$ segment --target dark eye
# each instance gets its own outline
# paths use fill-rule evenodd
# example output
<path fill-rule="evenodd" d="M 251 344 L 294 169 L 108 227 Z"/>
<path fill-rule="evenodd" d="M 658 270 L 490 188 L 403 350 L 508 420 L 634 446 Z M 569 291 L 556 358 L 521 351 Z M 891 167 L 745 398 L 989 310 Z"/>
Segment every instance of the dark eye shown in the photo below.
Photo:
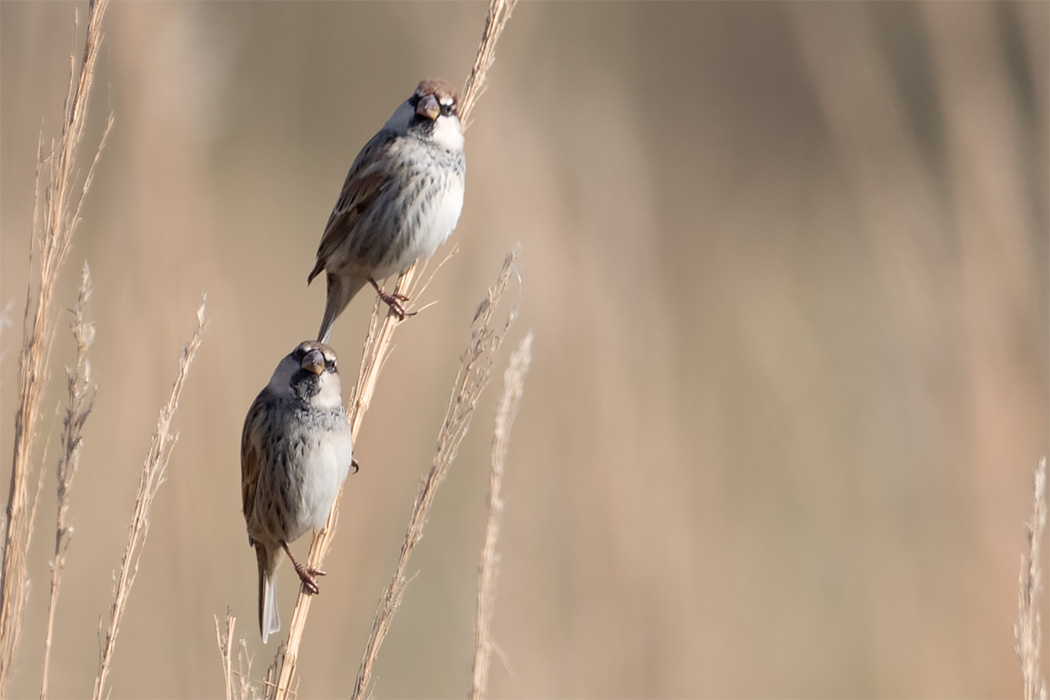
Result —
<path fill-rule="evenodd" d="M 440 108 L 440 112 L 442 116 L 449 116 L 455 114 L 455 104 L 442 104 Z"/>
<path fill-rule="evenodd" d="M 325 368 L 327 372 L 335 372 L 337 365 L 336 360 L 332 359 L 326 359 L 325 364 Z"/>

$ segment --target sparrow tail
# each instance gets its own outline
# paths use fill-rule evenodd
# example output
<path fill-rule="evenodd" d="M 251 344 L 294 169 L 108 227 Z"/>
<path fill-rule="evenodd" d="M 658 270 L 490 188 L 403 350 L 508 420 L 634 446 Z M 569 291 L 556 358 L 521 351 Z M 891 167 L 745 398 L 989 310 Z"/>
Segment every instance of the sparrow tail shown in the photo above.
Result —
<path fill-rule="evenodd" d="M 318 336 L 319 341 L 327 344 L 335 321 L 359 290 L 363 287 L 367 280 L 352 276 L 335 275 L 327 273 L 327 298 L 323 317 Z"/>
<path fill-rule="evenodd" d="M 275 573 L 276 563 L 270 559 L 276 559 L 265 546 L 257 543 L 256 548 L 259 577 L 259 614 L 260 630 L 264 644 L 268 643 L 268 637 L 280 631 L 280 623 L 276 599 L 276 578 Z"/>

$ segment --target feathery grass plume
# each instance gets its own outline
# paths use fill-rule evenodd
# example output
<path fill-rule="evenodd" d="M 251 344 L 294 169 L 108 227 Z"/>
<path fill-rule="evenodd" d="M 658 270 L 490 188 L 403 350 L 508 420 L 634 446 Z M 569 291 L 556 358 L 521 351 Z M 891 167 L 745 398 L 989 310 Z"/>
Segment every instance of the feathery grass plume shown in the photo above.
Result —
<path fill-rule="evenodd" d="M 220 625 L 218 616 L 214 615 L 217 643 L 219 648 L 224 678 L 224 684 L 226 700 L 233 700 L 235 696 L 232 674 L 232 656 L 231 641 L 234 635 L 235 620 L 228 607 L 225 618 L 226 625 L 224 630 Z"/>
<path fill-rule="evenodd" d="M 488 515 L 483 546 L 481 552 L 478 579 L 477 610 L 475 637 L 475 651 L 470 698 L 480 700 L 486 691 L 491 652 L 495 646 L 491 634 L 491 622 L 495 597 L 495 586 L 498 573 L 499 556 L 496 550 L 504 504 L 501 498 L 502 480 L 511 429 L 523 391 L 525 377 L 531 364 L 533 335 L 530 330 L 511 357 L 508 368 L 504 374 L 504 388 L 497 406 L 491 461 L 490 484 L 488 499 Z"/>
<path fill-rule="evenodd" d="M 237 669 L 233 668 L 234 646 L 234 633 L 236 619 L 227 608 L 225 619 L 225 626 L 221 624 L 217 615 L 214 616 L 217 642 L 219 648 L 222 665 L 226 700 L 253 700 L 259 697 L 256 685 L 251 682 L 250 675 L 252 659 L 247 651 L 247 646 L 242 636 L 236 643 Z"/>
<path fill-rule="evenodd" d="M 1047 458 L 1043 457 L 1034 469 L 1034 492 L 1032 510 L 1027 526 L 1028 549 L 1022 556 L 1022 562 L 1019 578 L 1019 593 L 1018 597 L 1019 617 L 1014 626 L 1015 650 L 1019 658 L 1024 682 L 1024 700 L 1047 700 L 1047 684 L 1041 673 L 1040 657 L 1041 645 L 1041 619 L 1038 600 L 1041 587 L 1041 560 L 1044 553 L 1043 540 L 1047 518 Z"/>
<path fill-rule="evenodd" d="M 355 441 L 375 388 L 381 370 L 389 353 L 394 331 L 402 321 L 388 307 L 383 317 L 378 302 L 373 311 L 363 350 L 361 369 L 357 383 L 351 394 L 348 418 Z M 516 0 L 490 0 L 482 37 L 474 64 L 465 86 L 460 112 L 464 130 L 470 125 L 467 119 L 485 86 L 487 72 L 493 63 L 496 42 L 506 24 Z M 300 591 L 289 622 L 287 641 L 277 651 L 267 674 L 267 697 L 284 698 L 289 694 L 296 668 L 300 643 L 311 603 L 311 596 Z M 326 523 L 315 535 L 308 554 L 308 567 L 321 568 L 333 537 L 341 493 L 340 489 Z M 415 298 L 417 262 L 399 276 L 393 294 Z"/>
<path fill-rule="evenodd" d="M 93 699 L 100 700 L 105 694 L 105 685 L 120 624 L 136 574 L 150 524 L 149 516 L 153 501 L 166 475 L 167 465 L 179 434 L 171 432 L 171 426 L 190 366 L 200 345 L 204 326 L 205 300 L 201 301 L 196 314 L 197 324 L 191 338 L 183 350 L 177 373 L 168 402 L 160 411 L 157 427 L 143 465 L 129 532 L 128 542 L 121 561 L 121 566 L 116 585 L 109 623 L 101 649 L 99 673 L 95 681 Z"/>
<path fill-rule="evenodd" d="M 503 338 L 517 314 L 516 307 L 512 309 L 501 327 L 493 328 L 495 311 L 511 277 L 516 274 L 516 264 L 519 252 L 517 246 L 507 254 L 499 275 L 475 313 L 470 341 L 463 355 L 443 423 L 439 432 L 434 460 L 428 473 L 423 479 L 412 512 L 393 577 L 378 605 L 352 695 L 354 699 L 363 697 L 369 685 L 378 651 L 389 629 L 394 614 L 399 606 L 407 583 L 405 573 L 411 553 L 422 537 L 428 514 L 436 493 L 458 451 L 459 446 L 469 427 L 475 406 L 490 378 L 492 365 Z"/>
<path fill-rule="evenodd" d="M 27 485 L 31 477 L 31 460 L 41 387 L 49 375 L 48 360 L 54 332 L 53 313 L 53 293 L 69 250 L 83 201 L 92 181 L 95 167 L 112 123 L 111 117 L 79 190 L 75 185 L 78 176 L 77 159 L 84 131 L 88 103 L 102 35 L 101 24 L 109 0 L 98 0 L 90 4 L 83 60 L 78 73 L 72 53 L 70 80 L 66 98 L 61 136 L 46 158 L 42 157 L 42 145 L 38 147 L 37 192 L 34 202 L 31 263 L 35 258 L 36 268 L 29 277 L 37 279 L 28 286 L 23 326 L 23 341 L 19 359 L 19 374 L 10 488 L 5 529 L 2 568 L 0 572 L 0 697 L 6 696 L 17 648 L 27 589 L 26 556 L 32 531 L 32 516 L 36 509 L 31 506 Z M 40 182 L 46 164 L 48 175 L 42 206 L 40 200 Z"/>
<path fill-rule="evenodd" d="M 479 48 L 470 73 L 464 86 L 462 103 L 459 110 L 464 130 L 470 126 L 469 117 L 476 103 L 487 87 L 487 74 L 495 59 L 495 46 L 509 19 L 517 0 L 491 0 L 489 6 Z"/>
<path fill-rule="evenodd" d="M 52 645 L 55 615 L 67 548 L 73 531 L 67 520 L 70 490 L 79 466 L 82 429 L 93 407 L 97 386 L 92 381 L 87 352 L 94 338 L 94 325 L 86 320 L 85 308 L 92 291 L 89 268 L 85 261 L 82 270 L 82 279 L 71 328 L 76 346 L 76 359 L 74 367 L 67 369 L 67 383 L 69 403 L 66 410 L 61 442 L 61 452 L 57 465 L 57 505 L 55 547 L 51 571 L 51 583 L 44 651 L 40 698 L 44 700 L 47 696 L 50 655 Z"/>

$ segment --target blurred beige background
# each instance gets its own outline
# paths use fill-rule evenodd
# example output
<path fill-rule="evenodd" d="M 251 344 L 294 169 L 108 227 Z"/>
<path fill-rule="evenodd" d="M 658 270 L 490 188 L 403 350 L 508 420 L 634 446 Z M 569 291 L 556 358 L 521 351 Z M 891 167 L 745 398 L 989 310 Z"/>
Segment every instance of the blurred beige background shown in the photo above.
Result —
<path fill-rule="evenodd" d="M 392 570 L 420 476 L 427 467 L 474 308 L 513 243 L 523 245 L 519 318 L 500 359 L 532 328 L 536 354 L 511 444 L 495 633 L 510 670 L 495 662 L 492 697 L 1008 697 L 1022 692 L 1011 632 L 1033 464 L 1048 448 L 1048 112 L 1050 4 L 1042 3 L 524 3 L 515 10 L 467 138 L 468 192 L 454 244 L 461 248 L 426 292 L 437 304 L 403 326 L 356 447 L 363 469 L 348 481 L 334 546 L 303 644 L 301 696 L 349 695 L 374 608 Z M 425 75 L 462 82 L 473 58 L 486 7 L 480 3 L 121 3 L 110 8 L 88 135 L 96 143 L 108 111 L 116 118 L 60 289 L 59 304 L 71 307 L 82 261 L 92 268 L 97 339 L 91 358 L 100 389 L 72 498 L 73 536 L 56 630 L 52 696 L 87 695 L 97 667 L 99 617 L 107 613 L 142 460 L 202 292 L 208 292 L 208 329 L 175 423 L 180 434 L 113 661 L 113 697 L 216 697 L 222 686 L 212 615 L 232 609 L 262 674 L 274 653 L 257 636 L 255 565 L 240 512 L 238 442 L 245 411 L 281 356 L 317 330 L 325 289 L 304 285 L 322 229 L 354 154 Z M 416 574 L 378 661 L 377 697 L 462 697 L 469 686 L 475 587 L 497 380 L 489 389 L 410 568 Z M 26 284 L 37 134 L 58 135 L 74 13 L 86 4 L 0 2 L 2 307 L 10 324 L 0 337 L 0 455 L 11 454 L 14 381 Z M 63 316 L 53 350 L 54 378 L 43 401 L 48 470 L 30 562 L 32 587 L 14 694 L 38 693 L 54 506 L 52 469 L 71 343 Z M 342 359 L 345 393 L 354 379 L 372 296 L 363 294 L 338 321 L 332 341 Z M 277 591 L 286 623 L 297 586 L 286 564 Z"/>

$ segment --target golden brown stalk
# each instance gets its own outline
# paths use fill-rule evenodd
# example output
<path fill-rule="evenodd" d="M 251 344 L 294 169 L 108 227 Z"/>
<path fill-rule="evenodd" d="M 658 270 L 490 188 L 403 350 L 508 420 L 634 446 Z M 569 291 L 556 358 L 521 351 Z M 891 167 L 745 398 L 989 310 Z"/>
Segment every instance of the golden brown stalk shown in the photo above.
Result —
<path fill-rule="evenodd" d="M 47 696 L 50 655 L 53 638 L 55 616 L 66 552 L 73 530 L 66 520 L 69 504 L 69 493 L 79 465 L 82 428 L 93 407 L 97 387 L 92 382 L 87 352 L 94 338 L 94 325 L 85 319 L 85 306 L 91 294 L 90 270 L 85 262 L 82 269 L 82 280 L 77 302 L 73 310 L 74 320 L 71 329 L 76 345 L 76 361 L 74 367 L 67 371 L 69 402 L 66 412 L 62 436 L 61 452 L 57 465 L 57 516 L 54 557 L 51 568 L 51 580 L 40 698 L 44 700 Z"/>
<path fill-rule="evenodd" d="M 481 552 L 478 580 L 477 613 L 475 636 L 475 651 L 470 698 L 480 700 L 486 692 L 491 653 L 494 646 L 491 634 L 491 624 L 495 595 L 495 585 L 498 572 L 499 556 L 496 551 L 503 508 L 501 497 L 502 480 L 511 429 L 523 391 L 525 377 L 531 362 L 533 336 L 530 332 L 512 355 L 504 377 L 504 388 L 498 403 L 492 449 L 488 505 L 489 509 L 484 542 Z"/>
<path fill-rule="evenodd" d="M 517 0 L 490 0 L 483 33 L 473 66 L 464 86 L 462 103 L 460 107 L 460 116 L 465 130 L 470 126 L 469 116 L 478 100 L 487 86 L 487 74 L 495 59 L 495 46 L 509 19 Z"/>
<path fill-rule="evenodd" d="M 246 700 L 258 697 L 257 689 L 250 679 L 251 662 L 243 637 L 237 641 L 237 669 L 233 667 L 234 647 L 234 634 L 236 618 L 227 609 L 225 617 L 225 625 L 221 624 L 217 615 L 214 616 L 217 641 L 219 648 L 222 665 L 226 700 Z"/>
<path fill-rule="evenodd" d="M 205 301 L 197 309 L 197 324 L 193 335 L 183 350 L 176 378 L 168 401 L 161 411 L 142 470 L 130 527 L 128 542 L 121 562 L 108 626 L 101 653 L 100 668 L 94 687 L 93 699 L 100 700 L 105 694 L 105 685 L 120 624 L 136 574 L 150 524 L 149 516 L 154 498 L 165 477 L 168 463 L 178 435 L 171 432 L 171 426 L 190 366 L 200 345 L 204 324 Z"/>
<path fill-rule="evenodd" d="M 516 309 L 512 309 L 502 327 L 492 328 L 496 308 L 516 267 L 518 251 L 515 247 L 506 257 L 499 275 L 475 313 L 471 338 L 461 362 L 442 426 L 439 432 L 434 460 L 416 498 L 394 575 L 377 608 L 352 696 L 355 700 L 363 696 L 369 684 L 376 657 L 396 611 L 400 604 L 406 584 L 405 573 L 410 555 L 421 538 L 436 491 L 443 480 L 469 427 L 476 404 L 489 379 L 493 362 L 505 334 L 516 315 Z"/>
<path fill-rule="evenodd" d="M 359 379 L 351 395 L 348 417 L 355 440 L 374 392 L 378 377 L 390 350 L 393 333 L 401 321 L 389 311 L 380 317 L 381 310 L 378 303 L 374 310 L 364 345 Z M 508 19 L 516 0 L 490 0 L 483 35 L 471 73 L 465 85 L 460 114 L 465 130 L 469 125 L 467 119 L 485 85 L 486 75 L 493 62 L 496 42 Z M 291 691 L 298 658 L 298 651 L 311 602 L 311 596 L 300 592 L 289 621 L 287 642 L 279 648 L 268 671 L 266 695 L 271 698 L 286 698 Z M 320 569 L 330 546 L 337 517 L 339 495 L 325 525 L 315 536 L 308 555 L 309 567 Z M 414 265 L 399 277 L 394 293 L 414 298 L 414 287 L 418 264 Z"/>
<path fill-rule="evenodd" d="M 216 635 L 223 669 L 225 694 L 226 700 L 234 700 L 235 696 L 232 675 L 232 654 L 231 641 L 234 635 L 235 619 L 227 608 L 225 628 L 220 627 L 220 623 L 217 615 L 214 616 Z"/>
<path fill-rule="evenodd" d="M 39 194 L 34 204 L 32 254 L 38 267 L 31 276 L 38 280 L 28 288 L 23 325 L 23 341 L 19 358 L 19 375 L 11 476 L 0 578 L 0 697 L 6 696 L 17 648 L 27 588 L 26 573 L 26 555 L 31 537 L 33 509 L 28 487 L 31 477 L 31 459 L 41 388 L 48 375 L 48 357 L 54 333 L 53 314 L 53 293 L 69 250 L 83 201 L 91 183 L 95 165 L 105 139 L 104 135 L 81 187 L 76 191 L 77 170 L 76 161 L 86 122 L 86 113 L 99 49 L 102 40 L 101 23 L 109 0 L 99 0 L 90 5 L 84 56 L 79 72 L 72 65 L 61 136 L 46 160 L 38 150 L 37 189 L 46 162 L 48 170 L 48 180 L 44 193 L 42 225 L 38 216 Z"/>
<path fill-rule="evenodd" d="M 1018 622 L 1014 624 L 1015 650 L 1020 661 L 1024 685 L 1024 700 L 1047 700 L 1047 684 L 1041 673 L 1040 655 L 1041 647 L 1041 619 L 1038 600 L 1041 587 L 1041 560 L 1044 553 L 1043 540 L 1047 519 L 1047 460 L 1044 456 L 1037 465 L 1034 474 L 1034 493 L 1032 511 L 1027 524 L 1028 549 L 1022 556 L 1022 563 L 1019 579 L 1019 594 L 1018 598 L 1019 614 Z"/>

